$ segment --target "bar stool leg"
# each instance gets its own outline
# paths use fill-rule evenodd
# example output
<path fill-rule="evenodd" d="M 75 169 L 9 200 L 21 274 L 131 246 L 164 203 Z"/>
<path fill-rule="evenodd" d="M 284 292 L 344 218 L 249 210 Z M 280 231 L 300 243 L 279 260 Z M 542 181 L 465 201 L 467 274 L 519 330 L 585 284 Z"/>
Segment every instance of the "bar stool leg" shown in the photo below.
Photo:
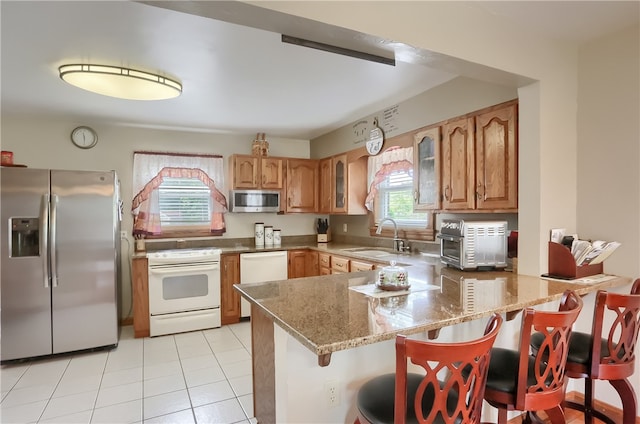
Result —
<path fill-rule="evenodd" d="M 630 382 L 626 379 L 620 380 L 608 380 L 618 393 L 622 401 L 623 408 L 623 424 L 634 424 L 637 411 L 637 402 L 635 392 Z"/>
<path fill-rule="evenodd" d="M 560 423 L 566 423 L 566 420 L 564 412 L 561 406 L 556 407 L 545 411 L 547 414 L 550 420 L 553 424 Z"/>
<path fill-rule="evenodd" d="M 585 424 L 593 424 L 593 393 L 595 382 L 592 378 L 585 378 L 585 397 L 584 406 L 585 420 Z"/>

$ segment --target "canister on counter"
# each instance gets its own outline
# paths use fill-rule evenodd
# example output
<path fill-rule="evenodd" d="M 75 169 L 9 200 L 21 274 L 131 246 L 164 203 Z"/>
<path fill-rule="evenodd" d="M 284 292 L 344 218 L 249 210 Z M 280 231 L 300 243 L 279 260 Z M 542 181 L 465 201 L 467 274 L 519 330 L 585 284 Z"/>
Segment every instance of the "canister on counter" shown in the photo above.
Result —
<path fill-rule="evenodd" d="M 270 247 L 274 245 L 274 233 L 273 226 L 265 226 L 264 229 L 265 245 L 266 247 Z"/>
<path fill-rule="evenodd" d="M 281 230 L 279 229 L 274 229 L 273 232 L 273 242 L 274 246 L 281 246 Z"/>
<path fill-rule="evenodd" d="M 264 223 L 262 222 L 256 222 L 255 225 L 255 243 L 256 247 L 264 247 L 265 243 L 264 230 Z"/>
<path fill-rule="evenodd" d="M 6 151 L 2 150 L 0 154 L 0 160 L 1 165 L 13 165 L 13 152 L 9 151 Z"/>

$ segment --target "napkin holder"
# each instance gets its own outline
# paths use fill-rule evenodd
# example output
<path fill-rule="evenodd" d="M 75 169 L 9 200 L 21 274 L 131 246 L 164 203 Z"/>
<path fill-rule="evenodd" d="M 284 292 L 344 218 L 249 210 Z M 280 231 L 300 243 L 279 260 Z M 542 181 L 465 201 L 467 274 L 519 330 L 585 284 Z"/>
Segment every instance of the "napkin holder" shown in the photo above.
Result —
<path fill-rule="evenodd" d="M 569 248 L 561 244 L 553 242 L 549 242 L 548 256 L 549 268 L 548 276 L 564 279 L 576 279 L 603 273 L 603 263 L 594 264 L 576 265 L 575 259 Z"/>

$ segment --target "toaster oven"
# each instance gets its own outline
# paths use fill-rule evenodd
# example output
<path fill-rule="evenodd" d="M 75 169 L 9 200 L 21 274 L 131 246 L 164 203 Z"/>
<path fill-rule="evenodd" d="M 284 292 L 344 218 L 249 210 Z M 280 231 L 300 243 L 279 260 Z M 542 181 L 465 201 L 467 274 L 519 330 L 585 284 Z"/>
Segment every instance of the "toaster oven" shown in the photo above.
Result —
<path fill-rule="evenodd" d="M 440 241 L 440 253 L 441 261 L 449 266 L 464 270 L 484 270 L 505 268 L 507 264 L 507 221 L 465 221 L 461 219 L 444 219 L 441 226 L 441 230 L 437 237 Z"/>

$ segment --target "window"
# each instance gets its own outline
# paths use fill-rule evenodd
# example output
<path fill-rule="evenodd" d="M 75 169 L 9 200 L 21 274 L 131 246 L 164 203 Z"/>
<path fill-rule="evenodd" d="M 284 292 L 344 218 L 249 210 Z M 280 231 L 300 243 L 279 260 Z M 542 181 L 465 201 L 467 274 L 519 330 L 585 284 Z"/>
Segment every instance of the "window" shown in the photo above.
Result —
<path fill-rule="evenodd" d="M 379 155 L 369 157 L 368 164 L 368 176 L 369 192 L 365 201 L 367 208 L 373 212 L 370 228 L 370 236 L 393 237 L 393 229 L 387 226 L 383 227 L 380 236 L 376 232 L 378 224 L 384 217 L 390 217 L 397 223 L 399 236 L 404 239 L 434 241 L 433 220 L 433 213 L 413 212 L 414 201 L 413 172 L 413 147 L 392 146 Z"/>
<path fill-rule="evenodd" d="M 380 183 L 379 187 L 376 212 L 376 223 L 385 217 L 389 217 L 395 220 L 399 226 L 408 227 L 415 227 L 426 228 L 428 221 L 426 213 L 413 213 L 413 170 L 407 171 L 396 171 L 391 173 Z"/>
<path fill-rule="evenodd" d="M 200 180 L 191 178 L 165 177 L 160 185 L 158 189 L 158 195 L 161 224 L 162 227 L 180 227 L 184 226 L 193 227 L 208 227 L 210 221 L 211 211 L 211 200 L 209 188 Z"/>
<path fill-rule="evenodd" d="M 168 237 L 191 237 L 221 235 L 225 232 L 224 214 L 227 210 L 227 203 L 224 195 L 223 160 L 220 155 L 203 155 L 172 153 L 134 152 L 132 213 L 133 217 L 133 234 L 139 237 L 153 238 Z"/>

